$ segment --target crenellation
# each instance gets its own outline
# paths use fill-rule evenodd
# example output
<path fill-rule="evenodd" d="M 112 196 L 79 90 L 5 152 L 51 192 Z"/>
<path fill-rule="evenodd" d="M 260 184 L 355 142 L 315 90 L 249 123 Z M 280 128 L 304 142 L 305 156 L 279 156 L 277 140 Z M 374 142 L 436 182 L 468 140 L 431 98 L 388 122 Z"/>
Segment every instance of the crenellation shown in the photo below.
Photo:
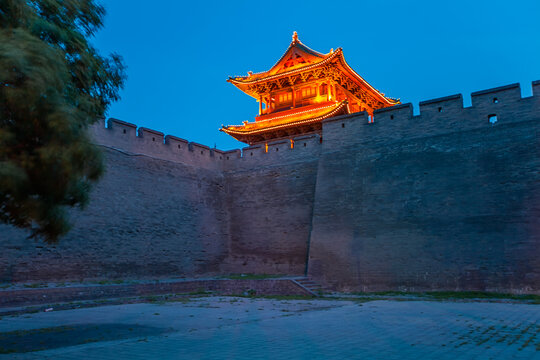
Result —
<path fill-rule="evenodd" d="M 417 119 L 416 117 L 413 121 L 413 107 L 411 103 L 407 103 L 396 106 L 378 110 L 374 112 L 374 122 L 368 125 L 366 129 L 365 140 L 378 138 L 386 140 L 391 139 L 398 139 L 402 137 L 406 131 L 416 127 Z"/>
<path fill-rule="evenodd" d="M 463 111 L 463 98 L 462 94 L 457 94 L 449 96 L 430 100 L 419 102 L 420 116 L 430 116 L 442 118 L 447 118 L 454 117 L 458 114 Z"/>
<path fill-rule="evenodd" d="M 314 148 L 318 152 L 321 146 L 322 140 L 321 136 L 317 134 L 312 134 L 308 135 L 300 136 L 292 139 L 293 143 L 293 149 L 303 152 L 306 151 L 312 152 Z"/>
<path fill-rule="evenodd" d="M 367 112 L 360 112 L 356 113 L 334 117 L 323 120 L 322 129 L 323 127 L 323 149 L 332 149 L 341 147 L 345 143 L 354 143 L 358 141 L 358 137 L 365 132 L 366 125 L 369 124 Z"/>
<path fill-rule="evenodd" d="M 133 143 L 137 137 L 137 126 L 133 124 L 125 122 L 121 120 L 111 118 L 106 121 L 102 118 L 91 127 L 91 131 L 94 141 L 100 145 L 102 145 L 117 148 L 127 151 L 131 151 Z"/>
<path fill-rule="evenodd" d="M 239 149 L 233 149 L 235 150 L 222 151 L 224 158 L 224 160 L 230 161 L 228 160 L 233 160 L 241 158 L 242 154 L 242 151 Z M 221 151 L 220 149 L 219 151 Z"/>
<path fill-rule="evenodd" d="M 7 227 L 0 228 L 0 238 L 10 244 L 0 262 L 0 281 L 47 281 L 51 279 L 155 277 L 229 273 L 303 274 L 305 270 L 319 282 L 342 289 L 392 290 L 404 285 L 413 290 L 485 290 L 540 293 L 540 263 L 538 259 L 538 201 L 540 197 L 538 137 L 540 122 L 540 81 L 535 81 L 531 97 L 521 98 L 519 84 L 472 93 L 473 106 L 464 108 L 462 94 L 420 102 L 420 115 L 414 117 L 412 104 L 407 103 L 375 111 L 372 123 L 365 112 L 333 117 L 323 121 L 321 134 L 300 135 L 227 151 L 220 150 L 156 131 L 114 119 L 101 119 L 89 129 L 96 143 L 102 145 L 107 171 L 93 191 L 91 204 L 84 213 L 75 212 L 74 228 L 65 241 L 45 255 L 25 239 L 26 235 Z M 478 269 L 474 281 L 470 281 L 469 269 Z M 497 115 L 497 122 L 489 123 L 488 115 Z"/>
<path fill-rule="evenodd" d="M 222 162 L 222 169 L 224 172 L 229 171 L 235 169 L 237 165 L 241 159 L 242 154 L 240 149 L 236 149 L 227 151 L 223 151 L 215 149 L 216 153 L 220 154 Z"/>
<path fill-rule="evenodd" d="M 138 155 L 144 155 L 161 159 L 198 167 L 220 171 L 223 170 L 223 162 L 239 155 L 235 154 L 232 158 L 230 154 L 226 156 L 221 155 L 215 156 L 216 152 L 223 154 L 227 152 L 221 150 L 215 149 L 171 135 L 165 135 L 161 132 L 143 127 L 137 129 L 137 126 L 120 120 L 111 118 L 107 122 L 109 127 L 104 127 L 104 121 L 100 120 L 90 128 L 90 132 L 98 145 L 114 148 Z M 234 153 L 234 151 L 228 153 Z"/>
<path fill-rule="evenodd" d="M 128 136 L 135 136 L 137 135 L 136 131 L 137 127 L 135 124 L 130 123 L 117 119 L 113 118 L 109 118 L 107 122 L 107 128 L 111 130 L 116 133 L 120 133 L 124 134 Z"/>
<path fill-rule="evenodd" d="M 211 149 L 211 156 L 216 158 L 216 160 L 224 160 L 224 157 L 225 151 L 220 150 L 216 148 L 212 148 L 214 149 Z"/>
<path fill-rule="evenodd" d="M 256 152 L 265 152 L 264 150 L 264 146 L 260 144 L 256 145 L 254 145 L 247 147 L 242 148 L 242 157 L 244 158 L 248 156 L 253 156 L 253 153 Z"/>
<path fill-rule="evenodd" d="M 107 121 L 108 125 L 105 129 L 101 120 L 92 131 L 100 144 L 113 147 L 117 147 L 130 152 L 152 156 L 190 165 L 222 171 L 230 171 L 239 166 L 243 168 L 259 164 L 267 166 L 284 161 L 296 161 L 306 156 L 319 156 L 322 147 L 328 150 L 370 142 L 399 141 L 405 139 L 439 135 L 451 132 L 464 131 L 482 127 L 488 128 L 496 125 L 530 119 L 534 114 L 533 107 L 539 107 L 540 81 L 533 82 L 533 97 L 522 99 L 519 83 L 471 93 L 472 107 L 463 108 L 463 94 L 458 94 L 419 102 L 420 111 L 418 116 L 413 116 L 413 104 L 407 103 L 376 110 L 371 123 L 366 111 L 329 118 L 323 121 L 323 142 L 320 135 L 316 134 L 281 140 L 228 151 L 219 150 L 170 135 L 164 136 L 162 132 L 142 127 L 137 130 L 136 125 L 112 118 Z M 306 143 L 303 139 L 310 139 Z"/>
<path fill-rule="evenodd" d="M 211 150 L 209 146 L 208 146 L 193 142 L 190 142 L 189 145 L 189 150 L 195 154 L 199 155 L 211 156 Z"/>
<path fill-rule="evenodd" d="M 540 97 L 540 80 L 537 80 L 532 82 L 532 89 L 533 97 Z"/>
<path fill-rule="evenodd" d="M 242 148 L 241 156 L 238 160 L 240 165 L 251 165 L 260 163 L 260 161 L 266 159 L 266 150 L 265 145 L 261 144 L 253 145 L 248 147 Z"/>
<path fill-rule="evenodd" d="M 374 111 L 374 122 L 381 121 L 379 120 L 386 119 L 394 120 L 398 119 L 410 120 L 413 116 L 413 107 L 411 103 L 406 103 L 397 105 L 390 107 L 379 109 Z"/>
<path fill-rule="evenodd" d="M 281 140 L 277 140 L 267 143 L 266 148 L 266 154 L 260 158 L 264 165 L 272 165 L 281 164 L 292 161 L 295 158 L 291 152 L 290 141 L 289 139 L 283 139 Z"/>
<path fill-rule="evenodd" d="M 139 127 L 141 128 L 138 128 L 138 137 L 142 138 L 145 143 L 154 144 L 163 144 L 164 142 L 164 134 L 161 132 L 143 127 Z"/>
<path fill-rule="evenodd" d="M 319 159 L 322 149 L 322 137 L 318 134 L 312 134 L 308 135 L 300 136 L 292 139 L 292 146 L 290 154 L 287 155 L 291 157 L 292 161 L 296 161 L 308 159 Z"/>
<path fill-rule="evenodd" d="M 136 141 L 139 144 L 135 146 L 141 153 L 153 156 L 162 158 L 167 159 L 171 158 L 171 154 L 170 147 L 164 144 L 164 133 L 151 129 L 140 127 L 137 132 L 138 134 Z"/>
<path fill-rule="evenodd" d="M 533 98 L 522 99 L 519 84 L 515 84 L 471 93 L 473 107 L 463 108 L 463 95 L 457 94 L 420 102 L 420 115 L 413 116 L 413 106 L 409 103 L 376 110 L 371 123 L 367 112 L 362 112 L 333 117 L 323 121 L 323 142 L 319 135 L 315 134 L 276 141 L 228 151 L 219 150 L 170 135 L 164 136 L 162 132 L 142 127 L 137 130 L 136 125 L 112 118 L 107 121 L 108 128 L 94 129 L 94 134 L 100 143 L 107 146 L 117 147 L 130 152 L 152 156 L 189 165 L 213 169 L 219 171 L 231 171 L 238 167 L 244 168 L 259 165 L 267 166 L 285 161 L 297 161 L 307 156 L 319 156 L 323 146 L 327 151 L 370 142 L 400 141 L 407 139 L 438 135 L 452 132 L 469 130 L 481 127 L 487 128 L 508 122 L 522 121 L 531 117 L 532 107 L 539 105 L 536 99 L 539 95 L 540 81 L 534 81 L 533 86 Z"/>
<path fill-rule="evenodd" d="M 172 150 L 172 151 L 181 150 L 188 150 L 189 146 L 189 142 L 187 140 L 171 135 L 166 135 L 165 138 L 165 144 L 169 145 Z"/>
<path fill-rule="evenodd" d="M 520 100 L 521 100 L 521 89 L 519 83 L 516 83 L 508 85 L 494 88 L 475 92 L 471 93 L 472 103 L 472 107 L 481 108 L 488 108 L 492 107 L 496 105 L 505 105 L 512 104 Z"/>
<path fill-rule="evenodd" d="M 539 113 L 535 109 L 540 103 L 536 102 L 534 97 L 521 98 L 521 86 L 518 83 L 477 92 L 471 94 L 473 107 L 470 118 L 480 126 L 496 126 L 502 124 L 519 122 L 535 118 L 535 114 Z"/>
<path fill-rule="evenodd" d="M 468 110 L 463 107 L 463 97 L 461 93 L 449 96 L 420 102 L 419 105 L 420 110 L 419 115 L 414 118 L 414 131 L 421 129 L 420 135 L 429 136 L 450 132 L 458 131 L 470 125 L 465 122 L 466 114 Z M 405 133 L 404 137 L 417 137 L 417 134 Z"/>
<path fill-rule="evenodd" d="M 269 142 L 267 146 L 267 153 L 271 155 L 276 154 L 277 156 L 280 150 L 282 154 L 286 151 L 291 150 L 290 144 L 290 140 L 279 140 L 277 141 Z"/>

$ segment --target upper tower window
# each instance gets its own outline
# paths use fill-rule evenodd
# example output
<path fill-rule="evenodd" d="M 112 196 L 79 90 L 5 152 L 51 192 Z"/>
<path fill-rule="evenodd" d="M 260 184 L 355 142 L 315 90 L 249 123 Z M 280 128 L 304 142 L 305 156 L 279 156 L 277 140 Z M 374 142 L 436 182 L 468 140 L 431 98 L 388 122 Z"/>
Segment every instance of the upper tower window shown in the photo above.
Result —
<path fill-rule="evenodd" d="M 308 87 L 301 89 L 302 93 L 302 97 L 304 98 L 308 98 L 316 96 L 316 87 Z"/>
<path fill-rule="evenodd" d="M 277 94 L 275 98 L 276 98 L 277 107 L 279 107 L 293 103 L 292 102 L 292 92 L 287 92 L 283 93 Z"/>

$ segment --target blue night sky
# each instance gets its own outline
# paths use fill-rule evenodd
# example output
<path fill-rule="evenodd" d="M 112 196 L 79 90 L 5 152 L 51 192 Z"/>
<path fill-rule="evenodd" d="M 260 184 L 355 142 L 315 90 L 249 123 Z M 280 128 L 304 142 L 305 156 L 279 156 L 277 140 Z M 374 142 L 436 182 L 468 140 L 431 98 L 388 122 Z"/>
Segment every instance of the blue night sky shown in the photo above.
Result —
<path fill-rule="evenodd" d="M 470 106 L 470 92 L 520 82 L 523 96 L 531 96 L 531 81 L 540 79 L 540 0 L 519 1 L 391 1 L 242 1 L 188 2 L 173 0 L 103 0 L 107 12 L 104 27 L 93 41 L 103 55 L 114 51 L 122 55 L 128 67 L 128 79 L 120 101 L 111 107 L 107 115 L 206 145 L 226 150 L 247 146 L 218 131 L 222 124 L 240 124 L 245 120 L 253 121 L 258 111 L 258 103 L 226 81 L 227 77 L 268 70 L 279 59 L 290 43 L 293 31 L 297 31 L 302 42 L 314 50 L 325 53 L 342 46 L 347 62 L 374 87 L 392 97 L 400 98 L 403 103 L 412 102 L 417 113 L 419 101 L 460 93 L 464 94 L 465 106 Z"/>

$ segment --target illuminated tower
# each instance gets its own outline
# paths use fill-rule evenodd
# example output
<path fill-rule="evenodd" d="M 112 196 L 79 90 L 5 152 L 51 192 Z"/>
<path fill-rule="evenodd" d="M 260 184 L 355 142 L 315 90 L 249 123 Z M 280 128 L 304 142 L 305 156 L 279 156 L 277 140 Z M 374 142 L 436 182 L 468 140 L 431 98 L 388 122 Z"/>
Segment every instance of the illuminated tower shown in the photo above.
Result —
<path fill-rule="evenodd" d="M 312 133 L 320 133 L 322 128 L 322 120 L 334 116 L 363 111 L 372 115 L 374 110 L 399 104 L 399 100 L 386 97 L 370 85 L 349 66 L 345 60 L 341 47 L 326 54 L 318 53 L 301 43 L 295 31 L 291 43 L 285 53 L 269 71 L 258 73 L 248 72 L 247 76 L 231 77 L 227 80 L 259 102 L 259 113 L 254 122 L 245 122 L 241 125 L 223 126 L 220 130 L 245 143 L 252 144 Z"/>

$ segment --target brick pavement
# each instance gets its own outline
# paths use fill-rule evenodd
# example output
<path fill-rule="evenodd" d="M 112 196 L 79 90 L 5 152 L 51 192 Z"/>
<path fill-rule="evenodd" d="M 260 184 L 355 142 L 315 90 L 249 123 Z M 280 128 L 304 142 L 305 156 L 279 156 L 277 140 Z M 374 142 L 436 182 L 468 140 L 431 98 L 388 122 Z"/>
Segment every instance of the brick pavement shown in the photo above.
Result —
<path fill-rule="evenodd" d="M 5 350 L 9 345 L 1 341 L 7 332 L 19 331 L 17 342 L 32 341 L 31 347 L 53 347 L 56 335 L 64 341 L 61 347 L 35 352 L 0 355 L 0 359 L 161 359 L 433 359 L 540 359 L 540 305 L 500 303 L 413 301 L 374 301 L 362 303 L 351 301 L 329 300 L 282 300 L 223 297 L 193 298 L 183 302 L 119 305 L 3 317 L 0 321 L 0 346 Z M 39 345 L 36 336 L 49 335 L 47 343 Z M 67 327 L 60 332 L 50 331 L 59 326 Z"/>

